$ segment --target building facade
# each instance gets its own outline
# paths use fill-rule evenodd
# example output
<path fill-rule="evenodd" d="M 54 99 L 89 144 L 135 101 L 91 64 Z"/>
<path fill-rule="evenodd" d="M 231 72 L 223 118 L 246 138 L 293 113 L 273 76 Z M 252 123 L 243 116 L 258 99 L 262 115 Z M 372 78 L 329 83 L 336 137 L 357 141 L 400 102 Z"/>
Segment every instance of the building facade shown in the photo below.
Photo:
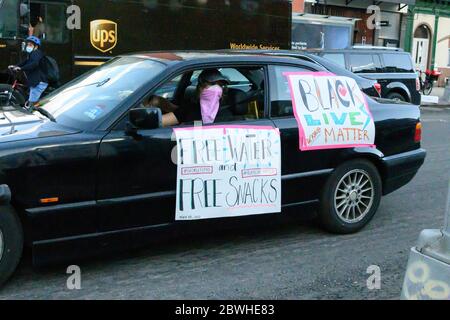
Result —
<path fill-rule="evenodd" d="M 448 78 L 450 78 L 450 0 L 419 0 L 413 5 L 409 6 L 404 46 L 405 50 L 410 51 L 417 68 L 423 71 L 427 69 L 438 69 L 443 75 L 439 78 L 438 85 L 443 86 Z"/>
<path fill-rule="evenodd" d="M 388 0 L 383 1 L 361 0 L 293 0 L 293 11 L 336 17 L 346 17 L 355 19 L 355 23 L 353 39 L 353 44 L 362 44 L 382 46 L 402 47 L 404 42 L 403 38 L 406 28 L 407 5 L 414 3 L 414 0 Z"/>

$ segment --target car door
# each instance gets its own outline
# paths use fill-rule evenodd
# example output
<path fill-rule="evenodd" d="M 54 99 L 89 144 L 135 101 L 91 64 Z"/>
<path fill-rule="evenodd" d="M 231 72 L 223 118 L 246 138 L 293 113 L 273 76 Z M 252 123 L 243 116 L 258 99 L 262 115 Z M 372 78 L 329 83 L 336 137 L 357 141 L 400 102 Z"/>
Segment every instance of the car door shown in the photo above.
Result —
<path fill-rule="evenodd" d="M 270 76 L 270 95 L 271 119 L 280 130 L 282 151 L 282 188 L 283 192 L 282 205 L 289 205 L 300 204 L 315 201 L 319 198 L 321 189 L 327 177 L 331 172 L 333 168 L 333 160 L 337 154 L 336 150 L 326 150 L 300 151 L 299 146 L 299 131 L 297 121 L 294 116 L 293 106 L 287 78 L 284 74 L 287 72 L 310 72 L 314 70 L 299 67 L 285 66 L 278 66 L 272 65 L 269 70 Z"/>
<path fill-rule="evenodd" d="M 101 144 L 99 152 L 98 182 L 97 197 L 99 205 L 99 223 L 101 231 L 107 231 L 171 223 L 175 221 L 175 211 L 177 170 L 175 152 L 176 143 L 173 131 L 175 127 L 169 128 L 159 128 L 151 130 L 138 130 L 138 136 L 129 136 L 126 131 L 126 117 L 106 135 Z M 227 125 L 274 126 L 273 122 L 269 119 L 264 98 L 264 93 L 252 83 L 248 83 L 246 87 L 251 87 L 258 95 L 247 92 L 249 100 L 244 103 L 248 105 L 248 112 L 234 116 L 221 118 L 214 124 Z M 185 78 L 179 76 L 157 88 L 154 92 L 169 97 L 175 97 L 177 89 L 173 82 L 179 81 L 183 86 Z M 268 83 L 263 76 L 260 80 L 260 86 L 264 86 Z M 190 124 L 178 126 L 176 128 L 194 126 Z M 192 71 L 184 73 L 194 75 L 198 73 Z M 265 76 L 265 69 L 261 67 L 261 72 Z"/>

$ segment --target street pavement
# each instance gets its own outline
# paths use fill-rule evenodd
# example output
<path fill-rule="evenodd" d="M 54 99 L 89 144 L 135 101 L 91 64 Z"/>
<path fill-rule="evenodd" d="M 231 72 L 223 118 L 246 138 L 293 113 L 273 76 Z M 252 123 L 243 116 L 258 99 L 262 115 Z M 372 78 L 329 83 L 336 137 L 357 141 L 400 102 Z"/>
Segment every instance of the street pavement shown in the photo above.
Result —
<path fill-rule="evenodd" d="M 175 241 L 153 244 L 143 250 L 85 262 L 81 264 L 81 290 L 69 290 L 66 285 L 67 277 L 65 265 L 36 270 L 31 267 L 30 254 L 26 253 L 24 259 L 15 275 L 0 291 L 0 299 L 338 299 L 397 299 L 400 295 L 409 250 L 415 243 L 421 230 L 427 228 L 438 228 L 443 225 L 445 200 L 450 173 L 450 108 L 423 108 L 423 146 L 428 152 L 426 163 L 411 183 L 397 191 L 383 198 L 379 209 L 372 222 L 358 234 L 341 236 L 328 234 L 316 226 L 309 214 L 305 214 L 303 218 L 282 217 L 271 223 L 257 224 L 234 231 L 213 231 L 196 236 L 184 236 Z M 366 269 L 373 264 L 381 269 L 381 289 L 368 290 L 366 282 L 369 276 Z"/>

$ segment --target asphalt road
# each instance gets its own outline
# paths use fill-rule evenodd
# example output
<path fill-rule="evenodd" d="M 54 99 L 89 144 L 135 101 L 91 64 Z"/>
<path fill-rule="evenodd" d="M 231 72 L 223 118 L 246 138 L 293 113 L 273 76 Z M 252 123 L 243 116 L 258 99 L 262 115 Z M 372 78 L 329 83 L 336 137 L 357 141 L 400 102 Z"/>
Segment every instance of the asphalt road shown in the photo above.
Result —
<path fill-rule="evenodd" d="M 173 242 L 163 242 L 142 250 L 124 255 L 87 261 L 80 265 L 82 274 L 81 290 L 68 290 L 66 286 L 67 276 L 65 267 L 61 266 L 37 270 L 31 267 L 29 252 L 25 257 L 14 277 L 0 291 L 0 299 L 235 299 L 397 299 L 400 294 L 409 251 L 416 241 L 420 231 L 425 228 L 438 228 L 443 224 L 445 200 L 450 173 L 450 109 L 427 109 L 423 113 L 424 132 L 423 145 L 428 151 L 426 163 L 412 182 L 405 187 L 383 198 L 380 208 L 370 225 L 357 234 L 344 236 L 331 235 L 322 231 L 307 217 L 299 220 L 283 219 L 272 224 L 248 227 L 237 231 L 213 232 L 194 237 L 190 236 L 182 237 Z M 381 289 L 369 290 L 366 285 L 367 267 L 377 265 L 381 270 Z"/>

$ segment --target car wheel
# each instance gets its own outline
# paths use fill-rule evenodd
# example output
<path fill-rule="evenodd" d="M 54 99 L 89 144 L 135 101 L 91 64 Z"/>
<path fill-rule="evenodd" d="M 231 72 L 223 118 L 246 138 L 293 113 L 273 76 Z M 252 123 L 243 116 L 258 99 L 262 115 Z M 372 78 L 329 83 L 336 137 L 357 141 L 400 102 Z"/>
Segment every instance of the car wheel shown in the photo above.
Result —
<path fill-rule="evenodd" d="M 15 270 L 19 262 L 22 255 L 23 245 L 23 233 L 20 221 L 13 209 L 8 206 L 1 206 L 0 209 L 0 286 L 10 277 Z"/>
<path fill-rule="evenodd" d="M 9 85 L 0 85 L 0 107 L 3 107 L 8 106 L 9 92 L 10 94 L 11 86 Z M 10 101 L 10 106 L 22 106 L 26 103 L 26 98 L 19 92 L 18 91 L 14 91 Z"/>
<path fill-rule="evenodd" d="M 357 159 L 345 163 L 335 169 L 328 179 L 323 190 L 320 203 L 319 214 L 319 220 L 324 228 L 329 231 L 335 233 L 346 234 L 355 232 L 361 229 L 370 221 L 377 210 L 380 202 L 382 185 L 380 176 L 377 169 L 371 162 L 361 159 Z"/>
<path fill-rule="evenodd" d="M 387 99 L 389 99 L 397 101 L 404 101 L 402 102 L 408 101 L 405 98 L 402 94 L 396 92 L 392 92 L 387 95 Z"/>

